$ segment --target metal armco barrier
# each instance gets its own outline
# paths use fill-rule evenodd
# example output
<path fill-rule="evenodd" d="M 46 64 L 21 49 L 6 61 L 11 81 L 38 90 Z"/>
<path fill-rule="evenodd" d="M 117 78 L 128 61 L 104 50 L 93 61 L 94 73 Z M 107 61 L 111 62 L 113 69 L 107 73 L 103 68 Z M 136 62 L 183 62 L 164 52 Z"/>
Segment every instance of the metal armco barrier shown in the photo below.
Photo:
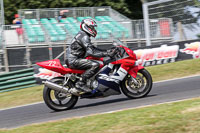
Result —
<path fill-rule="evenodd" d="M 17 90 L 30 87 L 35 86 L 36 86 L 36 81 L 34 75 L 33 77 L 34 71 L 34 69 L 32 68 L 28 68 L 30 69 L 26 69 L 12 72 L 6 73 L 0 75 L 0 92 L 5 92 L 10 91 Z"/>

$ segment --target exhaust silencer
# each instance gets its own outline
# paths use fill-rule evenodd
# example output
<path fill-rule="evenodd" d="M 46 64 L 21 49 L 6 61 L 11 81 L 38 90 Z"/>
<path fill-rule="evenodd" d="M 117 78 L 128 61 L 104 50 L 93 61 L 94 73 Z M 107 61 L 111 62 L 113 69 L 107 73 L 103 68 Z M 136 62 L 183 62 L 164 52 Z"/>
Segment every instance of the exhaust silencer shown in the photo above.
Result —
<path fill-rule="evenodd" d="M 60 85 L 57 84 L 49 81 L 45 81 L 44 84 L 46 86 L 51 89 L 52 89 L 56 91 L 60 91 L 66 93 L 70 93 L 68 92 L 69 90 L 69 89 Z"/>

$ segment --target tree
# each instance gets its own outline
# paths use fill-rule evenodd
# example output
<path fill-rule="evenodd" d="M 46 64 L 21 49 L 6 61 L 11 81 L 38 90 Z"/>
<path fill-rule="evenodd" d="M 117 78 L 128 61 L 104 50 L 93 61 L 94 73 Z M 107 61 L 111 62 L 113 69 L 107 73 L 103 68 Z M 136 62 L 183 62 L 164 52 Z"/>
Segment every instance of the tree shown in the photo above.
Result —
<path fill-rule="evenodd" d="M 127 7 L 129 11 L 128 10 L 125 14 L 126 14 L 126 16 L 132 19 L 142 19 L 143 18 L 142 9 L 142 2 L 139 0 L 133 0 L 135 1 L 131 0 L 127 0 L 124 2 L 126 2 L 128 7 Z M 125 13 L 124 12 L 122 12 L 123 14 Z"/>

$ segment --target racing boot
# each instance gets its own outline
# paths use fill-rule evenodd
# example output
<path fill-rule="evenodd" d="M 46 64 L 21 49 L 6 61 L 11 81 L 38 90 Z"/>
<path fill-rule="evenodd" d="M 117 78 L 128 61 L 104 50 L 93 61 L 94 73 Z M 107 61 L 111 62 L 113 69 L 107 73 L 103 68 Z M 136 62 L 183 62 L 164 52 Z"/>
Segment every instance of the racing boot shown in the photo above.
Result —
<path fill-rule="evenodd" d="M 86 81 L 82 80 L 79 80 L 75 85 L 76 89 L 83 92 L 87 93 L 93 91 L 90 89 L 89 88 L 86 84 Z"/>

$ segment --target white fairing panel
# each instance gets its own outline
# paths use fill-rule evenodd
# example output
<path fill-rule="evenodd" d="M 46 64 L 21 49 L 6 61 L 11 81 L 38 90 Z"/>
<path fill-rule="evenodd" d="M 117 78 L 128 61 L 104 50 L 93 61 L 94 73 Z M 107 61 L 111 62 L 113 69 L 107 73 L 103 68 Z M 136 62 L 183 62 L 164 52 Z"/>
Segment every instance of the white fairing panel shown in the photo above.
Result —
<path fill-rule="evenodd" d="M 124 69 L 121 67 L 120 67 L 117 72 L 110 76 L 110 78 L 115 79 L 117 79 L 121 81 L 124 79 L 128 72 Z"/>

